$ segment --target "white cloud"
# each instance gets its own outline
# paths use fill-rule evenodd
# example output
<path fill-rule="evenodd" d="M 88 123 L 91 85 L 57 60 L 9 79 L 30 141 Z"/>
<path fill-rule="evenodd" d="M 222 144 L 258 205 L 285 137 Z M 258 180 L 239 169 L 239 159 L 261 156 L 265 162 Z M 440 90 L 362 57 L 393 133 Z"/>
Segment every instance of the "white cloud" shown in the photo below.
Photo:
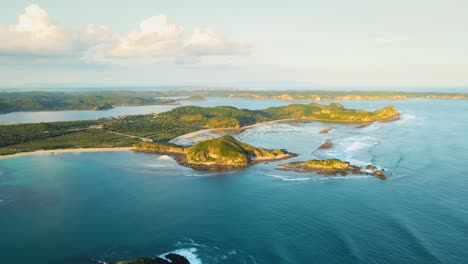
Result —
<path fill-rule="evenodd" d="M 71 48 L 71 43 L 62 29 L 53 23 L 51 18 L 46 11 L 35 5 L 30 5 L 25 9 L 25 13 L 20 15 L 17 25 L 7 26 L 0 26 L 0 54 L 24 54 L 47 55 L 56 55 L 70 52 Z"/>
<path fill-rule="evenodd" d="M 75 53 L 83 51 L 100 42 L 106 41 L 110 35 L 109 31 L 104 27 L 97 27 L 90 25 L 83 30 L 66 30 L 55 24 L 48 12 L 37 5 L 33 4 L 25 8 L 24 14 L 19 15 L 18 24 L 7 26 L 0 26 L 0 55 L 24 55 L 47 56 L 69 56 L 76 55 Z"/>
<path fill-rule="evenodd" d="M 243 54 L 248 53 L 249 49 L 248 45 L 225 39 L 224 37 L 217 33 L 213 29 L 207 28 L 205 29 L 195 29 L 191 37 L 185 41 L 184 46 L 187 52 L 192 55 L 222 55 L 239 54 Z"/>
<path fill-rule="evenodd" d="M 142 21 L 138 29 L 125 34 L 118 34 L 110 32 L 106 27 L 90 25 L 83 29 L 65 29 L 56 24 L 46 10 L 34 4 L 25 8 L 24 14 L 20 14 L 16 25 L 0 26 L 0 55 L 61 56 L 79 56 L 88 61 L 115 62 L 124 59 L 144 60 L 149 61 L 159 60 L 182 61 L 198 61 L 201 57 L 221 55 L 235 55 L 246 54 L 250 48 L 246 45 L 227 39 L 210 28 L 196 29 L 188 37 L 183 26 L 173 24 L 166 15 L 153 16 Z"/>
<path fill-rule="evenodd" d="M 133 30 L 128 35 L 119 35 L 115 44 L 106 55 L 106 57 L 124 58 L 139 57 L 141 58 L 146 57 L 176 57 L 182 49 L 183 37 L 184 28 L 170 23 L 169 19 L 163 15 L 151 17 L 141 22 L 140 27 L 140 31 Z"/>
<path fill-rule="evenodd" d="M 185 36 L 183 27 L 171 23 L 166 15 L 159 15 L 147 19 L 141 22 L 139 31 L 134 30 L 128 34 L 119 36 L 117 42 L 110 52 L 105 57 L 124 58 L 144 58 L 163 59 L 171 58 L 179 60 L 182 58 L 193 57 L 198 57 L 220 55 L 237 55 L 247 53 L 249 48 L 247 45 L 226 39 L 212 29 L 195 29 L 190 37 Z"/>

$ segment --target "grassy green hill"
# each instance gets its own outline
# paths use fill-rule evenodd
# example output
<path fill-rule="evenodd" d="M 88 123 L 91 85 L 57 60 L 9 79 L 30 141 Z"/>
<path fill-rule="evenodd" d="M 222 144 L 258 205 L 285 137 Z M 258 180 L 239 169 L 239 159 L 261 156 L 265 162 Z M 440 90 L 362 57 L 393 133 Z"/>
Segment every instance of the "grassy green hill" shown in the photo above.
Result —
<path fill-rule="evenodd" d="M 214 169 L 222 169 L 241 168 L 246 167 L 256 162 L 270 160 L 277 160 L 294 156 L 282 150 L 268 150 L 259 147 L 255 147 L 240 141 L 229 135 L 214 139 L 200 142 L 189 148 L 184 148 L 175 146 L 156 143 L 146 143 L 144 142 L 133 145 L 136 151 L 160 153 L 165 154 L 175 154 L 180 164 L 188 166 L 197 169 L 207 170 Z M 185 154 L 182 160 L 180 154 Z"/>
<path fill-rule="evenodd" d="M 287 119 L 299 119 L 335 122 L 367 123 L 375 121 L 387 121 L 398 118 L 399 114 L 395 107 L 390 106 L 374 111 L 348 109 L 337 103 L 327 105 L 313 104 L 295 104 L 279 107 L 272 107 L 262 110 L 249 110 L 226 106 L 208 107 L 185 106 L 176 108 L 167 112 L 156 114 L 138 115 L 115 118 L 105 118 L 96 120 L 13 125 L 0 126 L 0 153 L 11 153 L 35 150 L 45 148 L 69 148 L 73 146 L 96 147 L 104 145 L 113 145 L 112 140 L 116 140 L 116 135 L 108 132 L 115 132 L 149 139 L 155 142 L 167 142 L 176 137 L 205 128 L 240 128 L 251 125 L 266 122 Z M 130 146 L 134 143 L 135 139 L 119 135 L 115 146 Z"/>

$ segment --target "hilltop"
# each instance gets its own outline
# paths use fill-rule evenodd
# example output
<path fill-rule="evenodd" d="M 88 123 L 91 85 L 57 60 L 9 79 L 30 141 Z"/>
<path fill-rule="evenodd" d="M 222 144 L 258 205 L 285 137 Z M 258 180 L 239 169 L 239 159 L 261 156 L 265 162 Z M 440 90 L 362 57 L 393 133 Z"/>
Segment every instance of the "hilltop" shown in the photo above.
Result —
<path fill-rule="evenodd" d="M 164 144 L 143 142 L 134 145 L 135 151 L 150 152 L 164 154 L 168 154 L 174 157 L 180 165 L 187 166 L 199 170 L 223 170 L 240 168 L 244 168 L 259 162 L 277 160 L 290 158 L 296 155 L 283 150 L 269 150 L 259 147 L 255 147 L 240 141 L 229 135 L 210 140 L 200 142 L 191 147 L 187 148 Z"/>

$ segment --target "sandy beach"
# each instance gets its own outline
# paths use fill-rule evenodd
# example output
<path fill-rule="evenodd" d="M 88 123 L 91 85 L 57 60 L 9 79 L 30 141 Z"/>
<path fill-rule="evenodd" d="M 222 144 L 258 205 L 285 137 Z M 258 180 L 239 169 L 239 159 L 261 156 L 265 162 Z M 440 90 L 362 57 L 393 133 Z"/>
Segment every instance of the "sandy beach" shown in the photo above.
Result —
<path fill-rule="evenodd" d="M 26 156 L 33 155 L 47 155 L 59 153 L 82 152 L 108 152 L 125 151 L 129 151 L 133 150 L 133 147 L 119 147 L 117 148 L 85 148 L 65 149 L 45 150 L 41 150 L 30 152 L 25 152 L 8 155 L 0 156 L 0 160 L 11 158 Z"/>

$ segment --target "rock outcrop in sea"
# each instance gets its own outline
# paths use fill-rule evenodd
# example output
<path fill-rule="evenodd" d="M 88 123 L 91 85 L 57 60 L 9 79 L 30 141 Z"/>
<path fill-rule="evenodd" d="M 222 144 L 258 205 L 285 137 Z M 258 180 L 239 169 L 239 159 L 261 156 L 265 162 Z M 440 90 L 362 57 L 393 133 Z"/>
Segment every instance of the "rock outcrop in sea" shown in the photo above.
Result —
<path fill-rule="evenodd" d="M 164 258 L 160 257 L 151 258 L 147 257 L 142 257 L 137 259 L 126 261 L 119 261 L 115 263 L 118 264 L 190 264 L 189 260 L 185 257 L 184 256 L 173 253 L 169 253 L 164 256 Z M 108 263 L 106 262 L 99 262 L 102 263 Z"/>
<path fill-rule="evenodd" d="M 310 160 L 303 162 L 294 162 L 278 165 L 281 167 L 277 170 L 300 172 L 305 173 L 315 173 L 325 175 L 340 175 L 345 176 L 349 174 L 358 174 L 371 175 L 383 180 L 387 178 L 383 171 L 378 170 L 377 166 L 370 165 L 366 166 L 365 170 L 357 166 L 354 166 L 347 162 L 342 161 L 337 159 L 328 159 L 326 160 Z"/>

